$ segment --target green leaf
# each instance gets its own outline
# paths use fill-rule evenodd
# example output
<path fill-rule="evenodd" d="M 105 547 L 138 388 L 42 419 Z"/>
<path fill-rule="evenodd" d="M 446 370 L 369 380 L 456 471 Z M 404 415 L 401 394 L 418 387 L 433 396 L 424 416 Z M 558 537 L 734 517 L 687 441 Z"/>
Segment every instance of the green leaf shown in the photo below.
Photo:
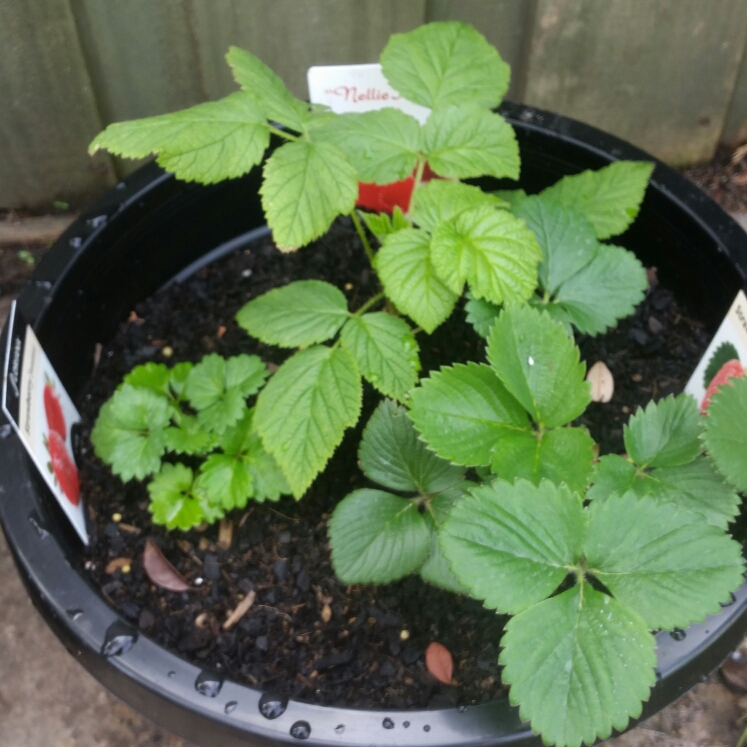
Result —
<path fill-rule="evenodd" d="M 518 179 L 520 168 L 519 148 L 513 129 L 502 117 L 476 104 L 465 104 L 460 106 L 438 107 L 431 113 L 423 129 L 424 149 L 428 164 L 435 173 L 444 177 L 461 179 L 488 175 L 500 178 Z"/>
<path fill-rule="evenodd" d="M 720 473 L 742 493 L 747 493 L 747 434 L 747 378 L 734 378 L 729 381 L 729 385 L 722 386 L 712 398 L 705 421 L 706 427 L 704 438 L 704 444 L 710 456 Z"/>
<path fill-rule="evenodd" d="M 546 428 L 564 425 L 579 416 L 590 402 L 590 385 L 585 380 L 585 365 L 579 361 L 579 351 L 562 327 L 547 315 L 527 306 L 505 309 L 492 328 L 488 343 L 488 360 L 505 386 L 530 414 L 536 423 Z"/>
<path fill-rule="evenodd" d="M 411 318 L 429 334 L 450 315 L 458 298 L 438 277 L 430 258 L 430 239 L 426 231 L 409 228 L 385 237 L 382 247 L 375 256 L 374 263 L 388 298 L 394 303 L 398 310 Z"/>
<path fill-rule="evenodd" d="M 406 34 L 393 34 L 380 57 L 383 72 L 389 83 L 404 97 L 414 102 L 430 108 L 452 104 L 476 103 L 487 108 L 496 107 L 508 89 L 510 69 L 497 52 L 475 29 L 465 23 L 453 22 L 428 23 Z"/>
<path fill-rule="evenodd" d="M 714 352 L 709 361 L 704 374 L 703 385 L 706 390 L 711 381 L 724 364 L 730 360 L 735 360 L 739 361 L 739 356 L 737 351 L 732 343 L 726 341 L 721 344 Z"/>
<path fill-rule="evenodd" d="M 160 471 L 161 457 L 166 448 L 165 431 L 169 423 L 171 411 L 168 400 L 150 389 L 134 387 L 125 382 L 102 407 L 95 425 L 91 432 L 91 439 L 96 455 L 111 467 L 113 472 L 126 482 L 133 478 L 144 479 L 147 475 Z"/>
<path fill-rule="evenodd" d="M 260 189 L 263 207 L 275 241 L 281 251 L 293 251 L 324 234 L 338 215 L 351 213 L 358 195 L 358 178 L 355 170 L 342 150 L 330 143 L 312 143 L 305 141 L 287 143 L 274 151 L 264 166 L 264 180 Z"/>
<path fill-rule="evenodd" d="M 387 108 L 361 113 L 347 113 L 333 118 L 313 130 L 311 139 L 315 142 L 327 142 L 335 144 L 345 153 L 357 171 L 359 181 L 384 185 L 410 176 L 415 168 L 420 151 L 420 124 L 415 118 L 398 109 Z"/>
<path fill-rule="evenodd" d="M 345 429 L 356 424 L 360 413 L 362 394 L 361 379 L 354 360 L 345 349 L 315 346 L 300 351 L 284 362 L 258 397 L 254 418 L 255 428 L 262 438 L 265 449 L 274 456 L 284 474 L 295 497 L 300 498 L 319 471 L 323 468 L 341 440 Z"/>
<path fill-rule="evenodd" d="M 177 528 L 186 531 L 208 519 L 204 502 L 197 497 L 193 491 L 193 471 L 182 464 L 171 465 L 167 463 L 147 486 L 151 501 L 149 508 L 154 524 L 165 525 L 169 530 Z M 209 511 L 210 521 L 220 517 Z"/>
<path fill-rule="evenodd" d="M 218 101 L 205 103 L 177 112 L 141 119 L 111 124 L 93 140 L 89 148 L 91 155 L 101 148 L 127 158 L 142 158 L 157 152 L 159 165 L 180 179 L 210 184 L 243 175 L 260 162 L 269 144 L 270 134 L 264 116 L 253 95 L 243 92 L 235 92 Z"/>
<path fill-rule="evenodd" d="M 174 452 L 193 455 L 205 454 L 213 449 L 217 444 L 216 434 L 204 430 L 196 417 L 182 414 L 178 426 L 168 427 L 165 432 L 165 444 L 167 449 Z"/>
<path fill-rule="evenodd" d="M 555 321 L 562 325 L 568 337 L 575 340 L 574 333 L 570 314 L 560 305 L 551 301 L 546 303 L 537 296 L 530 298 L 528 303 L 535 308 L 546 313 Z"/>
<path fill-rule="evenodd" d="M 423 515 L 419 514 L 417 502 L 401 498 L 380 490 L 362 489 L 349 494 L 336 506 L 328 525 L 333 564 L 337 576 L 344 583 L 388 583 L 403 577 L 418 569 L 426 559 L 430 548 L 431 531 Z"/>
<path fill-rule="evenodd" d="M 511 483 L 518 478 L 523 478 L 537 485 L 545 478 L 556 484 L 564 483 L 572 490 L 582 494 L 589 483 L 593 468 L 594 454 L 594 441 L 584 428 L 559 427 L 540 434 L 531 430 L 511 432 L 495 444 L 491 456 L 491 467 L 495 475 Z"/>
<path fill-rule="evenodd" d="M 640 614 L 651 629 L 684 627 L 720 610 L 719 602 L 729 599 L 729 593 L 740 586 L 744 569 L 740 545 L 718 528 L 703 521 L 701 515 L 680 509 L 671 503 L 660 505 L 649 499 L 638 499 L 631 492 L 623 496 L 614 496 L 605 501 L 594 501 L 590 507 L 589 533 L 583 550 L 589 569 L 612 593 L 618 600 Z"/>
<path fill-rule="evenodd" d="M 252 336 L 267 344 L 290 348 L 309 345 L 330 339 L 335 335 L 350 316 L 344 294 L 337 288 L 329 283 L 317 280 L 301 280 L 269 291 L 245 304 L 236 315 L 237 323 Z"/>
<path fill-rule="evenodd" d="M 123 383 L 129 384 L 134 387 L 139 387 L 149 389 L 163 396 L 167 396 L 171 393 L 169 392 L 170 374 L 169 369 L 163 364 L 159 364 L 152 362 L 137 366 L 124 376 Z"/>
<path fill-rule="evenodd" d="M 359 449 L 358 456 L 361 468 L 368 478 L 390 489 L 405 491 L 415 491 L 425 494 L 439 493 L 461 482 L 464 475 L 464 470 L 441 459 L 428 449 L 418 437 L 406 409 L 386 399 L 379 404 L 364 429 Z"/>
<path fill-rule="evenodd" d="M 470 293 L 470 297 L 465 305 L 466 317 L 466 321 L 472 325 L 477 333 L 483 338 L 487 338 L 492 326 L 499 316 L 501 311 L 501 307 L 486 300 L 473 298 Z"/>
<path fill-rule="evenodd" d="M 581 555 L 588 522 L 580 497 L 565 487 L 544 481 L 537 487 L 522 479 L 512 484 L 498 480 L 490 485 L 474 489 L 454 506 L 444 523 L 440 533 L 440 542 L 452 570 L 475 598 L 483 600 L 486 607 L 510 614 L 516 614 L 543 600 L 557 588 Z"/>
<path fill-rule="evenodd" d="M 448 562 L 438 541 L 438 534 L 432 530 L 429 552 L 427 558 L 418 571 L 422 579 L 428 583 L 458 594 L 468 594 L 469 590 L 459 582 L 459 580 L 451 570 Z"/>
<path fill-rule="evenodd" d="M 169 385 L 177 400 L 180 401 L 184 398 L 184 391 L 186 384 L 187 378 L 193 367 L 192 362 L 182 362 L 177 364 L 170 370 Z"/>
<path fill-rule="evenodd" d="M 384 236 L 394 232 L 394 228 L 390 216 L 386 213 L 371 213 L 359 210 L 358 213 L 363 220 L 369 231 L 381 241 Z"/>
<path fill-rule="evenodd" d="M 522 220 L 517 219 L 510 213 L 487 205 L 461 212 L 450 221 L 439 223 L 434 230 L 430 247 L 430 254 L 434 269 L 449 290 L 458 295 L 462 292 L 465 281 L 469 282 L 472 295 L 500 304 L 506 302 L 520 303 L 527 300 L 535 290 L 537 279 L 537 266 L 542 254 L 534 236 Z"/>
<path fill-rule="evenodd" d="M 210 354 L 202 359 L 190 372 L 186 382 L 185 393 L 190 403 L 198 412 L 198 421 L 202 427 L 220 434 L 239 420 L 245 411 L 247 397 L 257 392 L 263 385 L 268 373 L 264 364 L 258 356 L 240 355 L 225 359 L 216 354 Z"/>
<path fill-rule="evenodd" d="M 630 461 L 618 455 L 606 455 L 601 457 L 595 467 L 592 477 L 592 485 L 586 494 L 586 500 L 603 500 L 614 494 L 622 495 L 632 488 L 637 478 L 637 470 L 635 465 Z"/>
<path fill-rule="evenodd" d="M 592 335 L 604 332 L 607 328 L 616 326 L 617 320 L 631 315 L 644 297 L 648 284 L 645 268 L 633 253 L 619 247 L 598 243 L 596 254 L 590 262 L 560 287 L 554 301 L 565 310 L 579 331 Z"/>
<path fill-rule="evenodd" d="M 586 585 L 576 586 L 521 613 L 509 621 L 501 644 L 504 648 L 498 661 L 504 665 L 503 680 L 511 685 L 509 697 L 512 703 L 520 705 L 520 718 L 531 721 L 532 729 L 541 734 L 544 742 L 562 747 L 579 747 L 582 742 L 590 744 L 610 736 L 612 728 L 624 730 L 630 717 L 638 717 L 655 681 L 655 640 L 640 617 L 617 601 Z"/>
<path fill-rule="evenodd" d="M 200 467 L 199 488 L 212 504 L 219 506 L 225 511 L 246 507 L 249 498 L 253 496 L 253 479 L 248 467 L 240 457 L 223 454 L 211 454 Z"/>
<path fill-rule="evenodd" d="M 306 123 L 311 119 L 308 105 L 296 99 L 277 75 L 253 54 L 232 45 L 225 58 L 232 69 L 234 79 L 242 88 L 255 96 L 259 107 L 266 118 L 286 126 L 298 132 L 302 132 Z"/>
<path fill-rule="evenodd" d="M 482 364 L 468 363 L 443 368 L 422 381 L 420 386 L 411 392 L 412 406 L 410 416 L 425 442 L 440 456 L 452 462 L 468 466 L 486 465 L 490 463 L 492 450 L 496 442 L 519 429 L 529 429 L 529 423 L 525 410 L 506 389 L 490 367 Z"/>
<path fill-rule="evenodd" d="M 350 318 L 343 328 L 341 334 L 341 343 L 352 355 L 362 375 L 377 389 L 386 396 L 402 401 L 407 399 L 409 391 L 417 384 L 420 365 L 418 354 L 419 347 L 410 327 L 403 319 L 384 312 L 376 312 Z"/>
<path fill-rule="evenodd" d="M 514 211 L 529 197 L 523 189 L 516 189 L 514 190 L 497 190 L 490 192 L 490 194 L 504 201 L 509 208 Z"/>
<path fill-rule="evenodd" d="M 603 239 L 623 233 L 637 216 L 654 165 L 648 162 L 618 161 L 596 171 L 588 170 L 576 175 L 564 177 L 554 185 L 544 190 L 541 194 L 544 198 L 576 210 L 583 214 L 593 226 L 599 239 Z"/>
<path fill-rule="evenodd" d="M 535 234 L 543 254 L 543 259 L 538 266 L 539 282 L 542 290 L 552 295 L 556 294 L 565 282 L 569 280 L 595 257 L 598 243 L 592 226 L 581 213 L 551 201 L 538 195 L 524 198 L 513 210 L 515 215 L 525 221 L 528 226 Z"/>
<path fill-rule="evenodd" d="M 414 193 L 412 200 L 411 212 L 414 223 L 432 233 L 439 222 L 451 220 L 463 211 L 484 205 L 490 205 L 496 207 L 505 207 L 505 203 L 497 197 L 483 191 L 477 187 L 453 181 L 440 179 L 433 179 L 418 188 Z"/>
<path fill-rule="evenodd" d="M 701 423 L 697 405 L 693 397 L 685 393 L 675 397 L 667 397 L 656 403 L 651 401 L 644 410 L 639 408 L 624 428 L 625 447 L 632 460 L 640 467 L 673 467 L 691 462 L 700 452 Z"/>

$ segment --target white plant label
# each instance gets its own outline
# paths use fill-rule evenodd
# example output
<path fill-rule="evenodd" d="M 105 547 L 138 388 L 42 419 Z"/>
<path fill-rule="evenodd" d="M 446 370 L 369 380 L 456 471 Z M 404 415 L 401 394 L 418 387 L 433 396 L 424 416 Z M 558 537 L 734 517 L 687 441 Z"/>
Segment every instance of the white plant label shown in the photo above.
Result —
<path fill-rule="evenodd" d="M 14 302 L 9 316 L 7 345 L 3 375 L 2 410 L 82 541 L 87 545 L 88 541 L 83 505 L 80 496 L 78 472 L 73 458 L 71 429 L 81 418 L 40 344 L 32 328 L 23 319 Z"/>
<path fill-rule="evenodd" d="M 728 312 L 685 388 L 685 392 L 693 396 L 701 406 L 709 382 L 725 362 L 736 359 L 747 369 L 747 297 L 744 292 L 740 290 Z"/>
<path fill-rule="evenodd" d="M 326 66 L 314 66 L 309 69 L 307 75 L 310 103 L 328 106 L 334 113 L 365 112 L 388 107 L 400 109 L 418 120 L 422 125 L 430 113 L 430 109 L 406 100 L 390 86 L 383 74 L 380 63 L 367 64 Z"/>

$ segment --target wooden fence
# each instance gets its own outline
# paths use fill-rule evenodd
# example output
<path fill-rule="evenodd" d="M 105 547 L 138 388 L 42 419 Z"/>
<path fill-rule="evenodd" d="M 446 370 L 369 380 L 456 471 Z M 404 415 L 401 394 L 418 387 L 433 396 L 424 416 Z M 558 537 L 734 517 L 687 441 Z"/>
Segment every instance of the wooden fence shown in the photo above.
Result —
<path fill-rule="evenodd" d="M 96 133 L 109 122 L 166 112 L 222 96 L 235 89 L 223 57 L 230 43 L 247 48 L 275 69 L 298 96 L 306 94 L 305 73 L 310 65 L 375 61 L 390 33 L 409 30 L 428 20 L 456 19 L 471 22 L 495 45 L 514 70 L 509 98 L 572 116 L 622 136 L 674 165 L 709 160 L 719 141 L 731 143 L 747 138 L 747 2 L 743 0 L 0 0 L 0 207 L 43 206 L 58 198 L 78 205 L 103 191 L 131 167 L 102 154 L 90 159 L 85 148 Z"/>

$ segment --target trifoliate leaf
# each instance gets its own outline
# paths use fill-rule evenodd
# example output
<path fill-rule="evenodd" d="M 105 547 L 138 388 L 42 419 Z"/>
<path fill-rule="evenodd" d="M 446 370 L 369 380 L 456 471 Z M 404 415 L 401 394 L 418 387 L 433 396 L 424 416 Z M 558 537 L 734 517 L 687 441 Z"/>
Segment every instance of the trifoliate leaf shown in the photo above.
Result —
<path fill-rule="evenodd" d="M 535 296 L 529 299 L 529 303 L 531 306 L 547 313 L 553 320 L 562 324 L 565 331 L 569 338 L 574 339 L 574 333 L 571 321 L 571 317 L 565 309 L 560 305 L 551 301 L 546 303 L 539 296 Z"/>
<path fill-rule="evenodd" d="M 111 124 L 93 140 L 88 150 L 92 154 L 102 148 L 125 158 L 143 158 L 156 152 L 159 165 L 180 179 L 208 184 L 243 175 L 260 162 L 269 144 L 270 134 L 264 116 L 254 95 L 244 92 L 235 92 L 216 102 L 203 103 L 182 111 L 141 119 Z"/>
<path fill-rule="evenodd" d="M 362 375 L 377 389 L 386 396 L 402 401 L 406 399 L 409 392 L 417 383 L 420 364 L 418 355 L 419 347 L 410 327 L 403 319 L 384 312 L 376 312 L 350 318 L 343 328 L 341 334 L 342 345 L 352 354 Z"/>
<path fill-rule="evenodd" d="M 341 440 L 345 429 L 355 424 L 359 418 L 362 395 L 362 384 L 355 362 L 346 349 L 315 346 L 300 351 L 284 362 L 258 397 L 254 418 L 254 427 L 261 436 L 265 449 L 274 456 L 287 479 L 295 497 L 300 498 L 319 471 L 323 468 Z"/>
<path fill-rule="evenodd" d="M 493 113 L 477 104 L 465 104 L 460 106 L 438 107 L 432 112 L 423 128 L 423 146 L 430 168 L 437 174 L 444 177 L 461 179 L 488 175 L 500 178 L 519 179 L 520 163 L 518 144 L 512 127 L 498 114 Z"/>
<path fill-rule="evenodd" d="M 575 492 L 583 493 L 589 482 L 593 468 L 594 452 L 594 441 L 584 428 L 573 428 L 561 427 L 548 430 L 541 434 L 532 430 L 512 432 L 496 442 L 491 457 L 491 465 L 493 474 L 511 483 L 518 478 L 523 478 L 537 485 L 545 478 L 556 484 L 564 483 Z"/>
<path fill-rule="evenodd" d="M 191 469 L 181 464 L 172 465 L 167 463 L 147 486 L 151 501 L 149 505 L 149 510 L 152 515 L 154 524 L 164 525 L 169 529 L 178 528 L 185 531 L 200 524 L 207 518 L 204 509 L 204 502 L 197 497 L 193 490 L 193 473 Z"/>
<path fill-rule="evenodd" d="M 473 326 L 475 330 L 481 337 L 486 339 L 493 324 L 497 319 L 501 311 L 501 307 L 484 299 L 478 299 L 471 297 L 465 304 L 466 318 L 467 322 Z"/>
<path fill-rule="evenodd" d="M 389 83 L 404 97 L 414 102 L 430 108 L 452 104 L 477 103 L 486 108 L 496 107 L 508 89 L 510 68 L 482 35 L 469 25 L 457 22 L 428 23 L 406 34 L 393 34 L 380 57 L 383 72 Z"/>
<path fill-rule="evenodd" d="M 425 442 L 440 456 L 452 462 L 467 466 L 486 465 L 490 463 L 492 450 L 497 441 L 520 429 L 529 429 L 529 422 L 525 410 L 506 389 L 492 370 L 486 365 L 470 363 L 446 367 L 422 380 L 421 385 L 411 392 L 412 406 L 410 416 Z"/>
<path fill-rule="evenodd" d="M 431 233 L 439 222 L 451 220 L 457 215 L 465 210 L 483 205 L 491 205 L 495 207 L 506 207 L 505 203 L 494 195 L 484 192 L 477 187 L 449 180 L 433 179 L 419 187 L 412 197 L 411 213 L 414 223 Z"/>
<path fill-rule="evenodd" d="M 188 376 L 193 367 L 192 362 L 182 362 L 177 364 L 170 370 L 169 385 L 177 400 L 181 401 L 184 397 L 184 390 Z"/>
<path fill-rule="evenodd" d="M 364 429 L 359 449 L 358 456 L 361 468 L 368 478 L 390 489 L 427 494 L 439 493 L 460 483 L 464 475 L 463 469 L 439 458 L 420 441 L 406 409 L 386 399 L 376 409 Z"/>
<path fill-rule="evenodd" d="M 336 506 L 328 525 L 333 564 L 338 578 L 344 583 L 388 583 L 403 577 L 418 569 L 426 559 L 430 548 L 431 532 L 425 517 L 419 513 L 417 501 L 404 499 L 379 490 L 363 489 L 349 494 Z"/>
<path fill-rule="evenodd" d="M 498 480 L 491 484 L 475 488 L 455 505 L 444 522 L 440 534 L 440 542 L 452 570 L 475 598 L 483 600 L 486 607 L 505 613 L 515 614 L 543 600 L 557 588 L 581 555 L 588 522 L 580 497 L 565 486 L 544 481 L 537 487 L 522 479 L 513 484 Z"/>
<path fill-rule="evenodd" d="M 261 388 L 268 374 L 266 367 L 258 356 L 240 355 L 225 359 L 215 353 L 203 358 L 201 362 L 193 367 L 187 379 L 185 393 L 190 403 L 198 412 L 198 421 L 202 427 L 220 434 L 233 425 L 242 417 L 246 408 L 246 398 L 255 393 Z"/>
<path fill-rule="evenodd" d="M 248 452 L 243 459 L 252 477 L 254 488 L 253 499 L 258 502 L 269 501 L 278 501 L 282 495 L 288 495 L 292 492 L 287 481 L 274 457 L 265 450 L 259 437 L 255 435 L 257 443 Z"/>
<path fill-rule="evenodd" d="M 420 123 L 413 117 L 400 110 L 389 107 L 362 113 L 347 113 L 329 120 L 312 131 L 313 142 L 330 142 L 339 147 L 347 156 L 357 171 L 360 181 L 384 185 L 410 176 L 415 168 L 421 148 Z"/>
<path fill-rule="evenodd" d="M 603 500 L 614 494 L 622 495 L 632 488 L 637 478 L 637 468 L 632 462 L 618 455 L 606 455 L 601 457 L 595 466 L 592 476 L 592 484 L 585 496 L 587 500 Z"/>
<path fill-rule="evenodd" d="M 168 427 L 165 432 L 165 442 L 167 450 L 192 455 L 204 454 L 212 450 L 217 444 L 217 438 L 216 434 L 206 430 L 201 426 L 197 418 L 189 415 L 182 414 L 179 421 L 179 425 Z"/>
<path fill-rule="evenodd" d="M 541 193 L 542 197 L 574 209 L 583 214 L 594 227 L 598 239 L 603 239 L 620 234 L 633 222 L 637 215 L 654 165 L 648 162 L 618 161 L 596 171 L 588 170 L 576 175 L 565 177 Z"/>
<path fill-rule="evenodd" d="M 582 214 L 538 195 L 523 198 L 523 200 L 513 208 L 514 214 L 525 221 L 530 229 L 534 232 L 544 255 L 538 269 L 540 288 L 551 295 L 556 294 L 563 284 L 570 279 L 595 257 L 598 244 L 593 227 Z"/>
<path fill-rule="evenodd" d="M 306 346 L 332 338 L 350 316 L 344 294 L 337 288 L 329 283 L 317 280 L 301 280 L 269 291 L 245 304 L 236 315 L 237 323 L 252 336 L 267 344 L 290 348 Z"/>
<path fill-rule="evenodd" d="M 542 255 L 534 235 L 521 220 L 516 219 L 511 213 L 487 205 L 463 211 L 450 221 L 438 223 L 433 233 L 430 246 L 430 256 L 437 275 L 454 294 L 461 294 L 465 282 L 469 283 L 473 296 L 486 299 L 497 304 L 508 302 L 521 303 L 527 300 L 535 290 L 537 282 L 537 266 Z"/>
<path fill-rule="evenodd" d="M 338 215 L 351 213 L 358 195 L 358 178 L 354 168 L 342 150 L 330 143 L 311 143 L 304 140 L 286 144 L 276 149 L 264 166 L 264 180 L 260 189 L 262 204 L 275 241 L 281 251 L 293 251 L 324 234 Z"/>
<path fill-rule="evenodd" d="M 701 423 L 697 405 L 693 397 L 685 393 L 675 397 L 667 397 L 656 403 L 651 401 L 644 410 L 639 408 L 624 428 L 624 439 L 627 452 L 635 464 L 641 467 L 673 467 L 691 462 L 700 452 Z"/>
<path fill-rule="evenodd" d="M 731 360 L 739 360 L 739 355 L 734 345 L 727 341 L 721 344 L 714 352 L 709 361 L 704 373 L 703 385 L 706 390 L 711 382 L 711 381 L 725 363 Z"/>
<path fill-rule="evenodd" d="M 563 283 L 557 291 L 554 300 L 570 317 L 577 329 L 583 333 L 594 335 L 604 332 L 607 328 L 616 326 L 617 320 L 630 316 L 644 297 L 648 284 L 645 268 L 633 253 L 619 247 L 597 243 L 595 256 L 588 264 Z"/>
<path fill-rule="evenodd" d="M 638 717 L 655 681 L 655 639 L 640 616 L 615 600 L 585 584 L 575 587 L 524 611 L 509 621 L 501 644 L 504 648 L 498 661 L 504 665 L 503 680 L 511 685 L 509 696 L 512 703 L 520 705 L 520 715 L 523 720 L 531 720 L 532 729 L 541 735 L 546 744 L 575 747 L 609 737 L 613 728 L 623 730 L 631 717 Z"/>
<path fill-rule="evenodd" d="M 438 586 L 454 593 L 463 594 L 468 594 L 469 590 L 461 584 L 455 574 L 451 571 L 449 563 L 444 556 L 443 551 L 438 541 L 438 534 L 432 530 L 429 553 L 426 560 L 418 570 L 418 572 L 422 579 L 428 583 Z"/>
<path fill-rule="evenodd" d="M 706 426 L 704 442 L 710 456 L 720 473 L 741 492 L 747 493 L 747 420 L 747 378 L 734 378 L 729 381 L 729 385 L 722 386 L 712 398 L 705 421 Z"/>
<path fill-rule="evenodd" d="M 219 506 L 225 511 L 245 507 L 249 498 L 253 496 L 253 479 L 248 467 L 240 457 L 226 454 L 211 454 L 200 467 L 199 487 L 211 504 Z"/>
<path fill-rule="evenodd" d="M 111 466 L 113 472 L 125 482 L 133 478 L 144 479 L 147 475 L 160 471 L 161 457 L 166 448 L 165 431 L 169 423 L 171 410 L 167 398 L 147 388 L 137 388 L 125 382 L 102 407 L 95 425 L 91 432 L 91 441 L 98 457 Z"/>
<path fill-rule="evenodd" d="M 225 58 L 232 69 L 234 78 L 244 90 L 254 95 L 261 110 L 266 118 L 284 125 L 298 132 L 302 132 L 306 123 L 311 119 L 308 105 L 296 99 L 277 75 L 254 55 L 235 46 L 231 46 Z"/>
<path fill-rule="evenodd" d="M 123 383 L 129 384 L 134 387 L 140 387 L 150 389 L 163 396 L 169 396 L 169 392 L 170 374 L 169 370 L 165 365 L 151 362 L 145 364 L 139 365 L 134 368 L 124 376 Z"/>
<path fill-rule="evenodd" d="M 405 229 L 385 237 L 382 247 L 375 256 L 374 263 L 388 298 L 394 303 L 398 310 L 411 318 L 429 334 L 450 315 L 458 298 L 438 277 L 430 258 L 430 238 L 425 231 L 417 229 Z"/>
<path fill-rule="evenodd" d="M 552 428 L 566 424 L 580 415 L 590 402 L 590 385 L 585 380 L 585 365 L 579 361 L 579 351 L 561 325 L 551 319 L 548 315 L 528 306 L 505 309 L 491 329 L 488 345 L 488 360 L 505 386 L 530 414 L 536 423 L 546 428 Z"/>
<path fill-rule="evenodd" d="M 702 621 L 706 615 L 720 611 L 719 602 L 729 599 L 729 593 L 740 586 L 744 569 L 740 545 L 718 528 L 703 521 L 702 516 L 679 508 L 671 503 L 660 505 L 650 499 L 640 499 L 628 492 L 625 496 L 614 496 L 604 501 L 594 501 L 589 508 L 589 530 L 584 549 L 589 569 L 612 593 L 618 600 L 640 614 L 651 629 L 685 627 L 690 623 Z"/>

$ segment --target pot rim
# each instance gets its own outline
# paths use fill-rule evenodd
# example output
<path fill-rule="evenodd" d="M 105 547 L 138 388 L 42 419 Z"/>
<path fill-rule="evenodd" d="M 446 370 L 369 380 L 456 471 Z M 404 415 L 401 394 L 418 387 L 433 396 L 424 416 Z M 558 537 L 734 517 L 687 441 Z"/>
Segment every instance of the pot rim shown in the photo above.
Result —
<path fill-rule="evenodd" d="M 229 746 L 246 744 L 249 738 L 268 744 L 298 743 L 289 731 L 296 722 L 306 722 L 311 728 L 308 744 L 427 746 L 509 744 L 541 744 L 506 698 L 473 707 L 410 711 L 376 711 L 314 705 L 292 700 L 279 718 L 268 720 L 258 711 L 261 690 L 227 680 L 183 660 L 140 633 L 108 606 L 69 559 L 75 555 L 75 542 L 61 527 L 52 525 L 41 482 L 16 436 L 0 441 L 0 521 L 23 580 L 35 605 L 71 653 L 112 692 L 155 722 L 191 741 Z M 650 187 L 695 221 L 736 269 L 743 284 L 747 273 L 747 235 L 720 207 L 678 173 L 632 145 L 583 123 L 526 106 L 506 103 L 499 110 L 515 128 L 556 141 L 571 142 L 599 159 L 600 166 L 618 159 L 649 160 L 657 163 Z M 657 680 L 639 720 L 667 705 L 709 673 L 737 646 L 747 628 L 747 584 L 741 586 L 728 606 L 682 633 L 657 633 Z M 80 215 L 56 243 L 18 300 L 35 329 L 41 323 L 51 295 L 71 264 L 117 220 L 110 207 L 118 204 L 120 212 L 174 179 L 151 163 L 129 176 Z M 207 255 L 214 259 L 250 241 L 247 233 L 223 244 Z M 205 263 L 203 258 L 179 273 L 182 278 Z M 99 221 L 101 214 L 109 214 L 109 220 Z M 384 728 L 384 719 L 395 726 Z"/>

